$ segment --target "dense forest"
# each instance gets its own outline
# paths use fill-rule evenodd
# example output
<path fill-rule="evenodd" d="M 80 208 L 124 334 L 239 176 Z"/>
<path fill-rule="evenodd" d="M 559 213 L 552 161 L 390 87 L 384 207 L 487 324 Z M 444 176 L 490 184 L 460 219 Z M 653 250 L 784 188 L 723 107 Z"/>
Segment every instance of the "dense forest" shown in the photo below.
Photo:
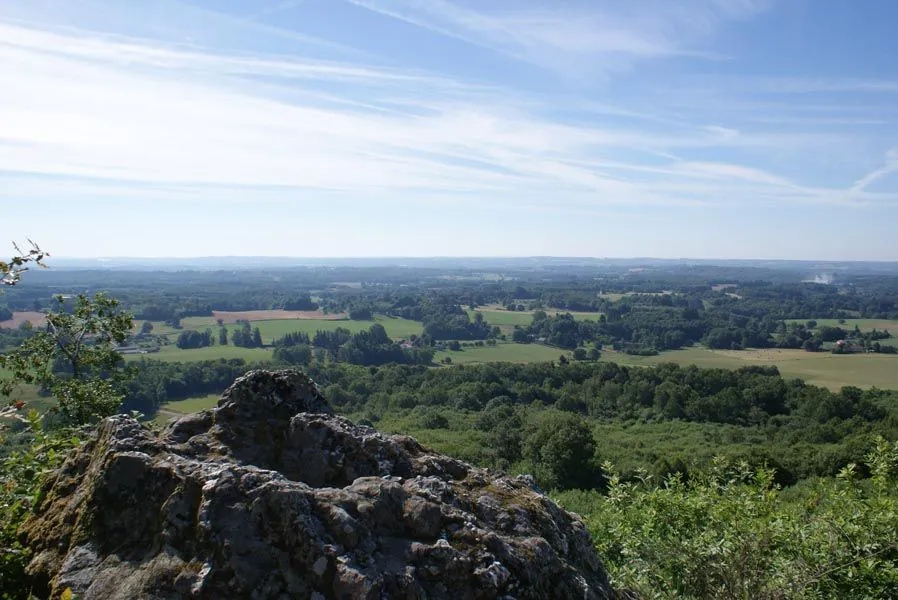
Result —
<path fill-rule="evenodd" d="M 506 469 L 521 458 L 527 441 L 527 424 L 549 418 L 601 428 L 640 429 L 680 424 L 684 442 L 697 432 L 704 436 L 700 448 L 680 447 L 672 455 L 636 450 L 624 462 L 618 449 L 613 457 L 624 466 L 649 468 L 662 475 L 673 469 L 688 470 L 690 462 L 708 461 L 716 451 L 730 451 L 756 465 L 776 465 L 778 482 L 789 483 L 812 476 L 831 475 L 863 455 L 873 434 L 898 440 L 898 392 L 847 387 L 837 392 L 780 377 L 775 367 L 752 367 L 734 371 L 665 365 L 654 368 L 632 368 L 609 363 L 542 363 L 523 365 L 502 363 L 435 369 L 420 365 L 356 366 L 329 361 L 321 364 L 308 355 L 302 366 L 318 383 L 335 409 L 371 423 L 406 421 L 425 430 L 443 430 L 441 438 L 459 429 L 455 442 L 462 445 L 465 459 Z M 185 363 L 168 363 L 147 359 L 138 364 L 123 408 L 153 415 L 163 402 L 222 391 L 234 378 L 252 368 L 293 366 L 290 362 L 250 364 L 240 359 Z M 600 478 L 577 461 L 578 484 L 600 487 Z M 550 478 L 548 487 L 571 487 L 570 481 Z M 587 463 L 597 466 L 603 457 L 599 453 Z M 533 465 L 518 464 L 522 471 Z"/>

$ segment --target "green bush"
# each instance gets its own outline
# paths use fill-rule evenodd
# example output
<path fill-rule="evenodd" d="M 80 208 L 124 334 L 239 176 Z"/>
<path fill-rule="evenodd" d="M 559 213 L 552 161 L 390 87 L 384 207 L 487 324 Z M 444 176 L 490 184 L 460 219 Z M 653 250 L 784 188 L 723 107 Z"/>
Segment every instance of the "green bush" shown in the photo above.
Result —
<path fill-rule="evenodd" d="M 20 543 L 17 536 L 18 529 L 40 497 L 42 481 L 46 474 L 61 465 L 68 451 L 80 444 L 83 431 L 79 429 L 56 429 L 48 432 L 43 429 L 40 415 L 32 409 L 22 420 L 26 421 L 33 437 L 29 444 L 22 444 L 15 450 L 0 459 L 0 600 L 17 600 L 30 598 L 30 590 L 24 571 L 31 557 L 31 551 Z M 8 416 L 13 414 L 10 409 L 4 409 L 0 414 Z"/>
<path fill-rule="evenodd" d="M 710 468 L 687 479 L 676 472 L 657 487 L 646 474 L 641 481 L 624 482 L 609 463 L 605 467 L 608 484 L 607 497 L 594 492 L 570 491 L 557 494 L 562 506 L 581 514 L 592 534 L 597 550 L 609 569 L 615 587 L 649 598 L 894 598 L 898 592 L 898 490 L 896 484 L 898 445 L 880 439 L 865 461 L 872 477 L 859 481 L 856 465 L 849 465 L 835 478 L 816 480 L 798 495 L 783 496 L 771 469 L 752 470 L 747 464 L 716 459 Z"/>

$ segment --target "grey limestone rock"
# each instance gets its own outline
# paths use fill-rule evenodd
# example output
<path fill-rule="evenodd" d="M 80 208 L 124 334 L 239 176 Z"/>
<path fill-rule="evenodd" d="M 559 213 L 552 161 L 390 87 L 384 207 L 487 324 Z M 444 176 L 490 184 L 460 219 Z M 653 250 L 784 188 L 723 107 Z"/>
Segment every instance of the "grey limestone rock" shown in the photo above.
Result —
<path fill-rule="evenodd" d="M 297 371 L 254 371 L 237 380 L 213 409 L 173 421 L 158 435 L 123 415 L 103 420 L 94 439 L 75 451 L 48 481 L 36 513 L 23 527 L 23 536 L 36 551 L 29 568 L 38 589 L 55 599 L 68 587 L 82 600 L 281 598 L 410 599 L 550 598 L 587 600 L 614 597 L 608 579 L 582 523 L 539 492 L 530 479 L 501 476 L 431 452 L 406 436 L 387 436 L 334 415 L 311 380 Z"/>

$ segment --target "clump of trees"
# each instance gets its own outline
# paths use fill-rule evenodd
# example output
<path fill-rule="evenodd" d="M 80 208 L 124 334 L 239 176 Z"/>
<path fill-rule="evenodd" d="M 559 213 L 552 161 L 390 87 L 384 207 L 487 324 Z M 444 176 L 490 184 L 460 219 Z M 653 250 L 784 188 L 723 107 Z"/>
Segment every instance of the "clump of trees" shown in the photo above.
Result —
<path fill-rule="evenodd" d="M 234 346 L 248 348 L 261 348 L 264 344 L 258 327 L 251 328 L 249 321 L 243 321 L 239 321 L 240 327 L 234 331 L 231 336 L 231 340 Z"/>
<path fill-rule="evenodd" d="M 208 329 L 203 332 L 192 330 L 182 331 L 178 336 L 176 344 L 179 349 L 194 349 L 211 346 L 214 341 L 211 330 Z"/>
<path fill-rule="evenodd" d="M 485 339 L 499 336 L 499 330 L 489 325 L 484 319 L 482 313 L 476 313 L 473 322 L 467 312 L 456 303 L 442 299 L 438 300 L 426 300 L 412 310 L 404 313 L 405 318 L 414 318 L 423 322 L 423 335 L 433 340 L 470 340 Z"/>
<path fill-rule="evenodd" d="M 319 308 L 319 304 L 313 301 L 309 294 L 304 294 L 295 296 L 286 300 L 283 305 L 283 310 L 294 311 L 314 311 Z"/>

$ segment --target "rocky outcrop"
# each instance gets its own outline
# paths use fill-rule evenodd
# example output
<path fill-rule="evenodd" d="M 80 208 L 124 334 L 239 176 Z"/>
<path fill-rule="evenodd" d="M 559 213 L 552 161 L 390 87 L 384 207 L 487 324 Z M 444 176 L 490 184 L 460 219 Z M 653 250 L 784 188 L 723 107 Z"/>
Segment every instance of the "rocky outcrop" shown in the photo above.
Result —
<path fill-rule="evenodd" d="M 504 477 L 431 452 L 409 437 L 384 435 L 334 415 L 309 378 L 295 371 L 254 371 L 237 380 L 213 409 L 178 419 L 156 434 L 129 417 L 117 416 L 103 420 L 94 439 L 75 451 L 46 484 L 35 516 L 24 525 L 23 534 L 36 553 L 28 569 L 49 597 L 57 598 L 69 587 L 78 599 L 286 598 L 522 598 L 595 599 L 612 597 L 607 577 L 582 524 L 539 492 L 528 477 Z"/>

